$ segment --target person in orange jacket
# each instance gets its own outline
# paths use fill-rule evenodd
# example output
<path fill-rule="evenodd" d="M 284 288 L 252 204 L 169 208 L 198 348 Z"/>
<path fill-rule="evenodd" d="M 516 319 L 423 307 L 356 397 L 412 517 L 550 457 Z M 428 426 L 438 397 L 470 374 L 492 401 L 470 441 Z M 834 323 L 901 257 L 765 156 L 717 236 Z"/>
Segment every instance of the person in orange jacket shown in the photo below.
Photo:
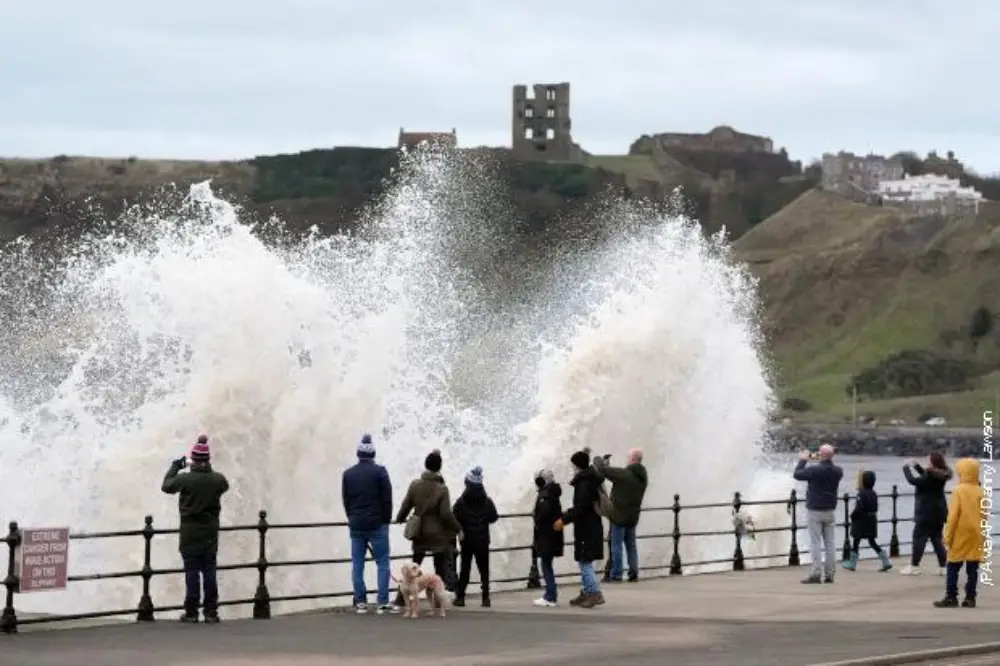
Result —
<path fill-rule="evenodd" d="M 984 540 L 982 522 L 984 493 L 979 481 L 980 465 L 978 459 L 964 458 L 957 461 L 955 469 L 959 483 L 953 491 L 944 532 L 944 544 L 947 549 L 946 594 L 943 599 L 934 603 L 934 607 L 945 608 L 961 607 L 975 608 L 976 596 L 980 564 L 984 551 Z M 958 599 L 958 579 L 963 566 L 966 572 L 965 598 L 960 605 Z"/>

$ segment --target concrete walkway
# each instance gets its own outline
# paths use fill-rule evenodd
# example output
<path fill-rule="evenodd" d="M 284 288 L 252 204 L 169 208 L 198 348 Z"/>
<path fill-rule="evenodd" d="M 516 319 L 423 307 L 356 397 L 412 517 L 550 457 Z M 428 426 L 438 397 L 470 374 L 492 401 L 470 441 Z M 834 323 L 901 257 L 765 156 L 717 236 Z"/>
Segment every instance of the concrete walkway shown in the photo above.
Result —
<path fill-rule="evenodd" d="M 570 608 L 538 609 L 530 604 L 537 591 L 494 595 L 494 609 L 454 609 L 446 620 L 422 617 L 419 621 L 336 612 L 276 618 L 269 621 L 236 620 L 216 626 L 189 626 L 166 620 L 151 624 L 29 632 L 14 636 L 0 636 L 0 666 L 62 666 L 68 663 L 91 663 L 106 666 L 275 666 L 436 665 L 440 666 L 545 665 L 556 663 L 618 664 L 626 660 L 629 666 L 661 666 L 672 663 L 713 666 L 809 666 L 868 656 L 1000 641 L 1000 598 L 989 587 L 980 593 L 980 609 L 933 609 L 929 602 L 941 596 L 942 581 L 938 576 L 914 578 L 864 571 L 849 576 L 845 571 L 834 585 L 805 586 L 799 583 L 803 570 L 773 570 L 671 578 L 605 587 L 608 604 L 588 611 Z M 929 663 L 983 664 L 985 657 L 954 657 Z M 577 589 L 565 585 L 562 596 L 569 598 Z"/>

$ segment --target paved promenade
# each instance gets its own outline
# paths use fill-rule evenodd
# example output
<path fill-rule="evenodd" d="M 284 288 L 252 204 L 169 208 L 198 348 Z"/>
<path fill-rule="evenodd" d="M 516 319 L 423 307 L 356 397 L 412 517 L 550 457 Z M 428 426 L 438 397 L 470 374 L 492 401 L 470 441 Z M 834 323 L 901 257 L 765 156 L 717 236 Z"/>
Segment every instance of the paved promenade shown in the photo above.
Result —
<path fill-rule="evenodd" d="M 936 576 L 912 578 L 866 571 L 841 574 L 835 585 L 801 586 L 802 570 L 774 570 L 694 576 L 606 586 L 607 605 L 594 609 L 535 609 L 530 603 L 536 592 L 496 594 L 493 609 L 454 609 L 447 619 L 423 618 L 418 621 L 334 612 L 275 618 L 269 621 L 235 620 L 216 626 L 189 626 L 170 621 L 54 631 L 28 631 L 16 636 L 0 636 L 0 666 L 53 666 L 80 662 L 105 666 L 176 666 L 197 663 L 207 666 L 389 666 L 550 665 L 557 663 L 619 664 L 625 659 L 630 666 L 662 666 L 669 663 L 714 666 L 809 666 L 878 655 L 1000 641 L 1000 593 L 983 588 L 978 609 L 933 609 L 929 603 L 942 595 L 942 580 Z M 994 656 L 964 656 L 923 663 L 963 665 L 1000 663 L 1000 651 Z M 567 599 L 576 587 L 564 586 Z"/>

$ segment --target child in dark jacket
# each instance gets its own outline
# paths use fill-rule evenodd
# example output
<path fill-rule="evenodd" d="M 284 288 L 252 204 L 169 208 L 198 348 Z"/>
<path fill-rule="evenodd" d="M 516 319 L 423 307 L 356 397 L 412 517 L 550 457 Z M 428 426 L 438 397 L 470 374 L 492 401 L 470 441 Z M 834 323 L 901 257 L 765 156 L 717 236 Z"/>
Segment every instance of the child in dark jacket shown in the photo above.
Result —
<path fill-rule="evenodd" d="M 498 514 L 493 500 L 487 495 L 483 483 L 483 472 L 481 467 L 475 467 L 465 477 L 465 490 L 453 506 L 453 513 L 462 528 L 462 538 L 460 552 L 460 572 L 454 605 L 460 607 L 465 606 L 465 596 L 470 577 L 473 558 L 480 576 L 482 589 L 482 607 L 491 606 L 489 590 L 490 525 L 498 521 Z"/>
<path fill-rule="evenodd" d="M 878 496 L 874 488 L 876 477 L 874 471 L 862 470 L 858 474 L 856 502 L 850 516 L 851 522 L 850 529 L 853 540 L 851 554 L 849 560 L 843 563 L 844 569 L 852 571 L 856 569 L 858 561 L 860 542 L 865 539 L 881 561 L 880 571 L 885 572 L 890 570 L 892 566 L 887 553 L 877 544 L 878 530 Z"/>
<path fill-rule="evenodd" d="M 544 580 L 544 595 L 532 603 L 537 607 L 555 607 L 557 603 L 557 586 L 554 570 L 554 558 L 564 556 L 565 540 L 564 532 L 555 529 L 554 524 L 563 514 L 561 502 L 561 486 L 557 483 L 551 470 L 543 469 L 536 473 L 535 481 L 537 496 L 533 514 L 533 546 L 535 554 L 540 560 L 542 576 Z"/>

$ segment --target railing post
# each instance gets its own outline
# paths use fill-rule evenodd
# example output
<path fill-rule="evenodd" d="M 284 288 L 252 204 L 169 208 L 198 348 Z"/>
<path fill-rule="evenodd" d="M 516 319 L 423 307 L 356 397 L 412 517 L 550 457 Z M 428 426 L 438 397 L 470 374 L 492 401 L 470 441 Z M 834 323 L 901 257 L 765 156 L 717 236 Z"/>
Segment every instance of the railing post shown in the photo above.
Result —
<path fill-rule="evenodd" d="M 258 583 L 254 597 L 253 619 L 271 619 L 271 612 L 269 591 L 266 584 L 266 573 L 268 566 L 266 551 L 266 536 L 269 526 L 267 519 L 267 514 L 266 510 L 260 510 L 257 528 L 259 536 L 259 554 L 257 563 L 258 577 Z"/>
<path fill-rule="evenodd" d="M 744 555 L 741 540 L 742 538 L 741 527 L 734 527 L 735 541 L 735 548 L 733 558 L 733 571 L 743 571 L 745 568 Z M 733 516 L 738 515 L 742 506 L 741 493 L 737 491 L 734 493 L 733 504 Z"/>
<path fill-rule="evenodd" d="M 796 489 L 792 489 L 787 507 L 791 517 L 791 543 L 788 558 L 788 566 L 800 566 L 800 555 L 797 542 L 798 523 L 797 522 L 797 505 L 798 501 Z"/>
<path fill-rule="evenodd" d="M 679 514 L 682 508 L 679 499 L 679 494 L 675 494 L 672 507 L 673 515 L 673 528 L 672 532 L 673 552 L 670 563 L 669 575 L 682 575 L 682 562 L 679 553 L 679 542 L 681 535 L 679 524 Z"/>
<path fill-rule="evenodd" d="M 144 560 L 141 572 L 142 580 L 142 594 L 138 604 L 136 622 L 151 622 L 155 620 L 154 613 L 154 606 L 150 593 L 150 585 L 153 572 L 151 561 L 151 547 L 152 539 L 155 533 L 152 516 L 147 515 L 144 520 L 144 526 L 142 535 L 144 540 Z"/>
<path fill-rule="evenodd" d="M 850 497 L 849 493 L 843 493 L 844 513 L 844 538 L 842 550 L 842 559 L 846 561 L 850 560 L 852 550 L 850 536 Z"/>
<path fill-rule="evenodd" d="M 538 554 L 533 544 L 530 550 L 531 562 L 527 582 L 526 589 L 539 589 L 542 587 L 538 565 Z"/>
<path fill-rule="evenodd" d="M 7 574 L 3 582 L 6 589 L 6 598 L 0 621 L 0 631 L 7 634 L 17 633 L 18 622 L 14 605 L 14 595 L 19 589 L 19 580 L 16 574 L 16 564 L 17 550 L 20 544 L 21 536 L 17 521 L 11 521 L 9 525 L 9 530 L 6 538 L 9 550 Z"/>
<path fill-rule="evenodd" d="M 898 499 L 899 497 L 898 486 L 894 484 L 891 491 L 892 508 L 891 519 L 891 535 L 889 545 L 889 555 L 894 558 L 900 555 L 899 547 L 900 547 L 897 528 L 898 520 Z"/>

